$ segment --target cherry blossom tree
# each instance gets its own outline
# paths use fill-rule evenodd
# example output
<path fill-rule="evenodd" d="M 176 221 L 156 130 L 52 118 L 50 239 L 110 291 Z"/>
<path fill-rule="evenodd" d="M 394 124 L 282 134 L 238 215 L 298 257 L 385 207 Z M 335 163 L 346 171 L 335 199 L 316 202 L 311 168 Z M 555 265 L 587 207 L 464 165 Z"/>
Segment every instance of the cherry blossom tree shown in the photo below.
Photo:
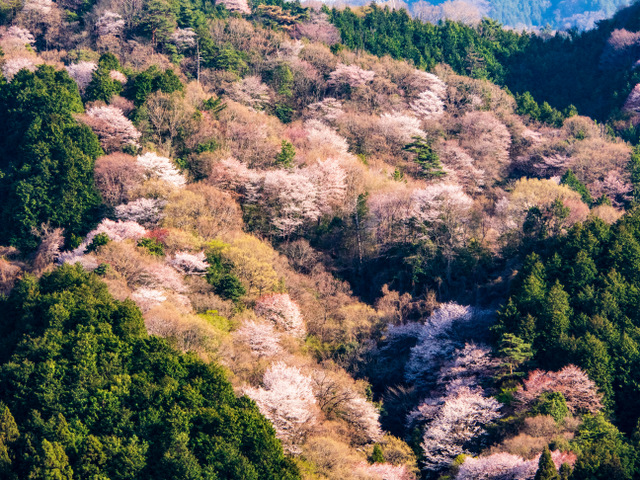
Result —
<path fill-rule="evenodd" d="M 98 19 L 95 24 L 96 32 L 99 36 L 106 36 L 108 35 L 119 36 L 122 32 L 125 26 L 125 22 L 122 16 L 111 11 L 105 11 Z"/>
<path fill-rule="evenodd" d="M 471 388 L 467 386 L 461 386 L 450 391 L 444 399 L 428 400 L 418 408 L 427 424 L 425 428 L 422 443 L 424 464 L 427 470 L 441 470 L 448 467 L 453 459 L 463 453 L 467 453 L 466 446 L 471 440 L 476 439 L 485 433 L 485 426 L 499 418 L 502 405 L 493 398 L 485 396 L 481 388 Z"/>
<path fill-rule="evenodd" d="M 251 14 L 251 10 L 248 4 L 247 0 L 216 0 L 216 4 L 220 4 L 224 5 L 227 9 L 232 12 L 236 12 L 247 15 Z"/>
<path fill-rule="evenodd" d="M 31 32 L 28 29 L 15 25 L 8 27 L 0 27 L 0 41 L 5 55 L 15 52 L 24 51 L 29 47 L 34 47 L 35 39 Z"/>
<path fill-rule="evenodd" d="M 311 180 L 315 187 L 317 192 L 317 206 L 321 214 L 329 214 L 342 206 L 344 202 L 347 192 L 347 175 L 339 161 L 333 158 L 324 160 L 320 160 L 311 166 L 301 170 L 301 173 Z"/>
<path fill-rule="evenodd" d="M 378 126 L 380 133 L 386 137 L 389 142 L 395 143 L 402 147 L 410 143 L 415 136 L 423 137 L 427 134 L 421 129 L 421 124 L 420 120 L 413 116 L 398 112 L 384 113 L 380 118 L 378 122 Z"/>
<path fill-rule="evenodd" d="M 150 310 L 154 307 L 166 301 L 167 297 L 166 293 L 162 290 L 153 288 L 141 287 L 131 294 L 131 298 L 142 311 L 146 312 Z"/>
<path fill-rule="evenodd" d="M 280 336 L 274 329 L 274 325 L 270 323 L 251 321 L 246 321 L 234 334 L 234 337 L 251 348 L 252 353 L 259 357 L 271 357 L 281 353 Z"/>
<path fill-rule="evenodd" d="M 192 254 L 188 252 L 176 252 L 168 262 L 172 267 L 186 275 L 197 275 L 201 276 L 205 275 L 209 266 L 205 259 L 205 252 L 200 252 L 196 254 Z"/>
<path fill-rule="evenodd" d="M 175 187 L 183 187 L 186 183 L 186 179 L 180 172 L 169 158 L 160 156 L 153 152 L 148 152 L 139 156 L 138 156 L 136 161 L 139 166 L 143 168 L 148 176 L 162 180 Z"/>
<path fill-rule="evenodd" d="M 1 69 L 4 76 L 9 83 L 13 78 L 20 70 L 25 69 L 29 71 L 34 72 L 36 68 L 38 60 L 32 57 L 15 57 L 11 58 L 5 59 Z"/>
<path fill-rule="evenodd" d="M 118 108 L 110 106 L 91 107 L 84 116 L 79 118 L 94 131 L 100 140 L 102 147 L 108 152 L 112 152 L 120 150 L 123 145 L 139 146 L 138 141 L 141 134 L 129 119 L 125 117 L 122 111 Z"/>
<path fill-rule="evenodd" d="M 377 242 L 381 245 L 387 244 L 393 242 L 403 242 L 409 240 L 410 230 L 408 225 L 408 221 L 412 216 L 412 207 L 411 190 L 399 187 L 392 190 L 375 192 L 371 194 L 367 200 L 367 205 L 373 220 L 372 226 Z"/>
<path fill-rule="evenodd" d="M 461 123 L 460 142 L 461 146 L 466 149 L 475 160 L 476 166 L 486 172 L 488 178 L 495 180 L 502 178 L 508 165 L 511 142 L 511 136 L 506 126 L 491 113 L 487 112 L 476 111 L 467 113 L 462 119 Z"/>
<path fill-rule="evenodd" d="M 162 209 L 165 205 L 166 201 L 160 199 L 144 198 L 140 198 L 132 202 L 116 206 L 115 211 L 116 216 L 119 220 L 136 222 L 147 227 L 151 227 L 157 224 L 162 218 Z"/>
<path fill-rule="evenodd" d="M 311 104 L 306 107 L 305 116 L 311 119 L 322 121 L 330 123 L 338 119 L 344 112 L 342 102 L 332 97 L 327 97 L 322 100 Z"/>
<path fill-rule="evenodd" d="M 307 140 L 310 149 L 315 151 L 320 150 L 327 152 L 327 156 L 333 154 L 338 156 L 347 155 L 349 146 L 346 140 L 330 127 L 317 120 L 307 120 L 304 125 L 307 132 Z"/>
<path fill-rule="evenodd" d="M 590 413 L 595 414 L 603 409 L 602 398 L 595 384 L 584 371 L 574 365 L 569 365 L 557 372 L 547 372 L 540 370 L 533 371 L 518 390 L 515 395 L 516 399 L 525 406 L 529 406 L 534 403 L 541 394 L 547 392 L 561 392 L 565 398 L 567 406 L 572 413 Z"/>
<path fill-rule="evenodd" d="M 97 69 L 97 64 L 93 62 L 85 62 L 87 61 L 66 66 L 65 68 L 69 75 L 78 85 L 80 92 L 83 93 L 91 81 L 92 80 L 94 71 Z"/>
<path fill-rule="evenodd" d="M 263 377 L 263 387 L 246 387 L 243 392 L 256 402 L 262 414 L 271 421 L 275 428 L 277 437 L 282 440 L 285 450 L 292 454 L 301 454 L 300 446 L 309 430 L 316 421 L 316 400 L 314 396 L 310 378 L 302 373 L 297 367 L 290 367 L 281 361 L 273 364 L 268 368 Z"/>
<path fill-rule="evenodd" d="M 376 476 L 384 480 L 415 480 L 416 476 L 411 472 L 407 468 L 405 465 L 394 465 L 390 463 L 375 463 L 371 464 L 361 464 L 361 468 L 366 471 L 367 474 Z"/>
<path fill-rule="evenodd" d="M 303 317 L 296 303 L 292 301 L 288 294 L 271 294 L 262 297 L 257 301 L 254 310 L 257 315 L 266 319 L 295 337 L 302 338 L 306 335 L 306 330 Z"/>
<path fill-rule="evenodd" d="M 256 76 L 248 76 L 238 81 L 233 83 L 227 91 L 227 95 L 233 100 L 249 107 L 254 110 L 263 110 L 270 105 L 273 93 L 269 87 L 261 81 L 260 77 Z"/>
<path fill-rule="evenodd" d="M 533 479 L 538 468 L 538 459 L 526 460 L 519 456 L 506 453 L 497 453 L 489 456 L 470 457 L 466 457 L 457 474 L 456 480 L 522 480 Z"/>
<path fill-rule="evenodd" d="M 347 65 L 339 63 L 334 71 L 329 74 L 329 79 L 327 83 L 329 86 L 337 88 L 347 86 L 351 88 L 356 88 L 372 81 L 375 76 L 375 72 L 369 70 L 365 70 L 356 65 Z"/>
<path fill-rule="evenodd" d="M 306 176 L 299 172 L 290 172 L 282 170 L 265 171 L 256 187 L 256 201 L 266 209 L 272 224 L 280 236 L 288 237 L 307 221 L 317 220 L 320 215 L 320 211 L 317 205 L 317 190 L 315 186 Z M 253 200 L 248 198 L 249 202 Z"/>
<path fill-rule="evenodd" d="M 481 169 L 477 168 L 472 157 L 468 154 L 454 141 L 446 141 L 439 144 L 437 150 L 448 179 L 452 182 L 462 185 L 467 193 L 475 192 L 485 185 L 485 172 Z"/>
<path fill-rule="evenodd" d="M 417 116 L 422 119 L 434 119 L 440 117 L 444 112 L 444 103 L 437 93 L 428 90 L 419 94 L 417 98 L 410 104 L 410 107 Z"/>
<path fill-rule="evenodd" d="M 127 81 L 127 77 L 121 72 L 117 70 L 112 70 L 108 73 L 111 79 L 121 83 L 121 84 L 125 84 Z M 120 108 L 121 110 L 123 109 L 113 104 L 115 102 L 111 101 L 113 107 Z"/>
<path fill-rule="evenodd" d="M 197 35 L 195 31 L 191 28 L 176 28 L 172 34 L 170 38 L 171 42 L 180 50 L 184 50 L 195 47 L 197 42 Z"/>
<path fill-rule="evenodd" d="M 418 332 L 417 343 L 411 350 L 411 354 L 405 369 L 405 376 L 408 382 L 419 384 L 429 377 L 437 373 L 437 368 L 444 360 L 449 358 L 460 343 L 456 338 L 459 329 L 468 329 L 472 324 L 479 325 L 486 324 L 491 315 L 489 311 L 481 310 L 453 303 L 445 303 L 436 309 L 421 327 L 410 327 Z M 389 335 L 394 334 L 396 330 L 404 330 L 405 327 L 389 327 Z"/>
<path fill-rule="evenodd" d="M 327 45 L 332 45 L 340 42 L 340 32 L 330 21 L 325 13 L 317 12 L 313 12 L 307 22 L 296 24 L 293 34 L 296 38 L 304 37 L 309 39 L 314 42 L 321 42 Z"/>
<path fill-rule="evenodd" d="M 628 111 L 626 112 L 640 113 L 640 83 L 635 85 L 627 98 L 623 107 L 623 110 Z"/>

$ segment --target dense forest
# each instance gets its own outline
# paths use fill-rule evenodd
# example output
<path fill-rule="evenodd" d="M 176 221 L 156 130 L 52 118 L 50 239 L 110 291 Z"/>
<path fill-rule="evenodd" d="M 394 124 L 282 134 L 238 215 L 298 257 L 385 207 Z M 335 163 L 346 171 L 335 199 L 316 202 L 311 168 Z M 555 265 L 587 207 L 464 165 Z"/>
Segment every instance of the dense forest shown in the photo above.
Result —
<path fill-rule="evenodd" d="M 0 477 L 8 479 L 105 480 L 143 479 L 466 480 L 631 480 L 640 478 L 640 85 L 635 66 L 640 57 L 640 6 L 631 6 L 587 32 L 519 33 L 493 21 L 424 23 L 403 11 L 371 6 L 339 9 L 295 2 L 227 0 L 28 0 L 0 3 L 0 312 Z"/>

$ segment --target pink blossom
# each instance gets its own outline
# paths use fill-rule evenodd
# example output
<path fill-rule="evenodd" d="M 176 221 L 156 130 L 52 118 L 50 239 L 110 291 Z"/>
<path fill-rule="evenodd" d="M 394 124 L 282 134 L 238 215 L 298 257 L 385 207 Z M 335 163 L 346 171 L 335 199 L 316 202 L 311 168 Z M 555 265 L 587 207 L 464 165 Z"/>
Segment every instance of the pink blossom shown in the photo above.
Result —
<path fill-rule="evenodd" d="M 376 476 L 384 480 L 415 480 L 415 476 L 412 472 L 408 471 L 406 465 L 395 465 L 388 463 L 377 463 L 371 464 L 361 463 L 360 468 L 367 472 L 367 474 Z"/>
<path fill-rule="evenodd" d="M 196 46 L 197 39 L 197 35 L 192 28 L 176 28 L 171 36 L 171 42 L 175 44 L 179 49 L 185 49 L 192 48 Z"/>
<path fill-rule="evenodd" d="M 275 331 L 272 323 L 261 323 L 253 321 L 248 321 L 243 324 L 241 328 L 236 331 L 235 336 L 241 342 L 248 345 L 251 349 L 253 354 L 259 357 L 268 357 L 276 355 L 281 352 L 280 341 L 279 343 L 280 335 Z"/>
<path fill-rule="evenodd" d="M 136 162 L 137 160 L 138 165 L 145 169 L 148 176 L 158 178 L 176 187 L 183 187 L 186 183 L 186 179 L 180 172 L 169 158 L 162 157 L 153 152 L 148 152 L 143 155 L 138 156 Z"/>
<path fill-rule="evenodd" d="M 335 130 L 324 124 L 318 120 L 307 120 L 304 125 L 307 130 L 307 140 L 311 150 L 321 149 L 326 151 L 328 150 L 339 156 L 347 154 L 349 146 L 346 140 L 338 134 Z"/>
<path fill-rule="evenodd" d="M 125 22 L 121 15 L 110 11 L 105 11 L 99 18 L 96 24 L 96 30 L 98 35 L 101 36 L 112 35 L 117 36 L 121 34 L 125 26 Z"/>
<path fill-rule="evenodd" d="M 246 387 L 243 392 L 256 402 L 262 414 L 270 420 L 274 426 L 277 436 L 283 443 L 285 450 L 293 454 L 301 454 L 300 445 L 304 439 L 308 430 L 316 421 L 316 400 L 313 394 L 311 379 L 301 373 L 297 367 L 290 367 L 282 362 L 278 362 L 271 365 L 265 373 L 263 380 L 263 388 Z"/>
<path fill-rule="evenodd" d="M 121 149 L 123 145 L 139 146 L 137 142 L 140 138 L 141 134 L 129 119 L 124 116 L 123 112 L 119 108 L 111 106 L 91 107 L 81 119 L 85 123 L 96 133 L 104 149 L 108 151 L 115 151 Z"/>
<path fill-rule="evenodd" d="M 271 102 L 272 92 L 270 88 L 261 81 L 260 77 L 256 76 L 249 76 L 237 82 L 233 83 L 226 93 L 232 99 L 237 102 L 247 106 L 254 110 L 264 110 Z"/>
<path fill-rule="evenodd" d="M 379 118 L 378 126 L 380 131 L 389 141 L 398 143 L 404 145 L 411 143 L 413 137 L 418 136 L 424 137 L 425 133 L 421 128 L 421 122 L 416 117 L 397 112 L 385 113 Z"/>
<path fill-rule="evenodd" d="M 167 297 L 164 291 L 158 289 L 142 287 L 131 293 L 131 298 L 143 312 L 149 311 L 152 308 L 166 301 Z"/>
<path fill-rule="evenodd" d="M 33 58 L 29 57 L 13 57 L 5 60 L 2 66 L 2 73 L 9 83 L 13 78 L 20 70 L 25 69 L 32 72 L 36 71 L 37 60 Z"/>
<path fill-rule="evenodd" d="M 310 104 L 306 108 L 306 116 L 313 119 L 328 122 L 333 122 L 339 118 L 344 113 L 342 103 L 334 98 L 328 97 L 321 101 Z"/>
<path fill-rule="evenodd" d="M 601 397 L 594 382 L 590 379 L 584 371 L 574 365 L 569 365 L 557 372 L 547 372 L 540 370 L 533 371 L 518 390 L 515 395 L 516 399 L 524 405 L 530 405 L 544 392 L 559 392 L 564 395 L 569 410 L 573 413 L 581 413 L 586 412 L 594 414 L 600 411 L 603 407 Z"/>
<path fill-rule="evenodd" d="M 329 86 L 338 87 L 345 85 L 347 85 L 352 88 L 356 88 L 372 81 L 375 76 L 375 72 L 363 69 L 355 65 L 347 65 L 339 63 L 334 71 L 329 74 L 329 79 L 327 83 Z"/>
<path fill-rule="evenodd" d="M 272 294 L 261 297 L 257 302 L 254 309 L 257 315 L 270 321 L 290 334 L 296 337 L 302 338 L 306 335 L 306 331 L 303 317 L 296 303 L 292 301 L 288 294 Z"/>
<path fill-rule="evenodd" d="M 328 214 L 342 206 L 345 200 L 347 187 L 346 180 L 347 176 L 345 171 L 341 166 L 339 161 L 333 158 L 330 158 L 324 161 L 320 160 L 311 166 L 304 169 L 300 172 L 312 181 L 311 182 L 315 185 L 317 193 L 317 206 L 322 214 Z"/>
<path fill-rule="evenodd" d="M 186 252 L 176 252 L 169 261 L 170 265 L 182 273 L 192 275 L 204 275 L 210 265 L 206 262 L 204 251 L 197 254 L 193 254 Z"/>
<path fill-rule="evenodd" d="M 141 198 L 131 202 L 114 207 L 116 216 L 119 220 L 132 221 L 148 227 L 157 224 L 163 216 L 161 212 L 166 202 L 158 199 Z"/>
<path fill-rule="evenodd" d="M 79 62 L 79 63 L 66 66 L 65 68 L 69 75 L 78 85 L 80 92 L 84 92 L 86 88 L 92 80 L 94 71 L 97 69 L 97 65 L 93 62 Z"/>
<path fill-rule="evenodd" d="M 117 70 L 111 70 L 109 73 L 110 78 L 115 81 L 120 82 L 118 83 L 125 84 L 127 81 L 127 77 L 121 72 Z"/>
<path fill-rule="evenodd" d="M 444 103 L 440 97 L 433 91 L 428 90 L 419 94 L 416 100 L 411 103 L 410 106 L 414 113 L 419 117 L 423 119 L 432 119 L 437 118 L 444 113 Z"/>
<path fill-rule="evenodd" d="M 215 4 L 221 4 L 225 6 L 228 11 L 241 13 L 247 15 L 251 14 L 251 10 L 246 0 L 216 0 Z"/>

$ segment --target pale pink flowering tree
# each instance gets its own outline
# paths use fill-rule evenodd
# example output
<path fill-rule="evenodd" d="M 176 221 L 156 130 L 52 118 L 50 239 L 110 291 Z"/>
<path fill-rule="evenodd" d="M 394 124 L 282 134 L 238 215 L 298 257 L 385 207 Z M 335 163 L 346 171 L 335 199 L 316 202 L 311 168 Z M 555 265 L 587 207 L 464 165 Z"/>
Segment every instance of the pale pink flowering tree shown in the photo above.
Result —
<path fill-rule="evenodd" d="M 172 160 L 168 158 L 160 156 L 153 152 L 148 152 L 139 156 L 136 159 L 137 164 L 145 170 L 148 176 L 162 180 L 175 187 L 183 187 L 186 183 L 186 179 L 176 167 Z"/>
<path fill-rule="evenodd" d="M 468 218 L 469 212 L 473 204 L 473 200 L 466 194 L 460 185 L 445 183 L 435 183 L 421 189 L 414 190 L 412 194 L 412 215 L 421 222 L 433 225 L 440 224 L 445 226 L 452 232 L 458 232 Z"/>
<path fill-rule="evenodd" d="M 26 0 L 24 4 L 23 11 L 33 14 L 47 15 L 51 13 L 56 7 L 55 3 L 51 0 Z"/>
<path fill-rule="evenodd" d="M 364 470 L 367 474 L 380 478 L 383 480 L 415 480 L 416 476 L 411 472 L 407 468 L 405 465 L 394 465 L 390 463 L 378 463 L 368 464 L 364 463 L 360 464 L 360 468 Z"/>
<path fill-rule="evenodd" d="M 330 123 L 338 119 L 344 112 L 342 102 L 334 98 L 328 97 L 321 101 L 310 104 L 306 107 L 305 116 L 312 119 L 329 122 Z"/>
<path fill-rule="evenodd" d="M 2 73 L 7 81 L 10 82 L 13 78 L 20 70 L 25 69 L 33 73 L 36 69 L 38 59 L 30 57 L 15 57 L 13 58 L 6 59 L 2 65 Z"/>
<path fill-rule="evenodd" d="M 630 93 L 623 107 L 623 110 L 630 112 L 636 113 L 640 113 L 640 83 L 636 84 Z"/>
<path fill-rule="evenodd" d="M 475 160 L 476 167 L 484 170 L 489 178 L 496 180 L 502 178 L 508 165 L 511 142 L 511 136 L 506 126 L 490 112 L 477 111 L 467 113 L 461 120 L 460 144 Z"/>
<path fill-rule="evenodd" d="M 378 122 L 378 126 L 380 133 L 386 137 L 388 141 L 399 144 L 402 147 L 410 143 L 415 136 L 425 137 L 425 133 L 421 128 L 421 122 L 416 117 L 399 112 L 393 112 L 391 113 L 384 113 L 380 118 Z"/>
<path fill-rule="evenodd" d="M 121 84 L 125 84 L 127 81 L 127 77 L 121 72 L 117 70 L 112 70 L 108 73 L 111 79 L 121 83 Z"/>
<path fill-rule="evenodd" d="M 356 65 L 347 65 L 339 63 L 334 71 L 329 74 L 328 85 L 337 88 L 347 86 L 351 88 L 356 88 L 372 81 L 375 76 L 375 72 L 363 69 Z"/>
<path fill-rule="evenodd" d="M 105 11 L 98 19 L 95 26 L 96 28 L 96 33 L 100 36 L 106 36 L 108 35 L 119 36 L 122 32 L 125 26 L 125 22 L 121 15 L 118 14 L 111 11 Z"/>
<path fill-rule="evenodd" d="M 440 97 L 433 91 L 428 90 L 419 94 L 417 98 L 410 104 L 410 107 L 417 116 L 422 119 L 434 119 L 440 117 L 444 112 L 444 103 Z"/>
<path fill-rule="evenodd" d="M 235 337 L 241 342 L 249 346 L 253 354 L 259 357 L 270 357 L 281 353 L 280 336 L 274 329 L 273 324 L 253 321 L 246 321 L 235 333 Z"/>
<path fill-rule="evenodd" d="M 270 213 L 271 222 L 280 236 L 287 237 L 292 234 L 307 221 L 317 220 L 320 214 L 317 204 L 317 191 L 314 184 L 305 176 L 298 172 L 289 172 L 282 170 L 264 171 L 260 185 L 258 202 L 266 208 Z"/>
<path fill-rule="evenodd" d="M 288 294 L 279 294 L 277 293 L 264 296 L 257 301 L 254 310 L 257 315 L 266 319 L 285 331 L 295 337 L 302 338 L 306 335 L 306 330 L 303 317 L 297 304 L 290 298 Z"/>
<path fill-rule="evenodd" d="M 575 365 L 569 365 L 557 372 L 547 372 L 540 370 L 533 371 L 518 390 L 515 395 L 516 399 L 525 406 L 532 405 L 543 392 L 561 392 L 566 400 L 567 406 L 572 413 L 582 413 L 586 412 L 594 414 L 598 412 L 603 408 L 602 399 L 594 382 L 589 378 L 585 372 Z"/>
<path fill-rule="evenodd" d="M 100 140 L 102 147 L 108 152 L 119 151 L 123 145 L 127 145 L 138 147 L 138 141 L 141 134 L 129 119 L 124 116 L 123 112 L 119 108 L 110 106 L 91 107 L 84 116 L 79 118 L 94 131 Z"/>
<path fill-rule="evenodd" d="M 339 414 L 342 418 L 356 427 L 359 433 L 363 434 L 367 442 L 376 442 L 381 440 L 382 436 L 382 432 L 379 421 L 379 412 L 372 403 L 367 401 L 362 395 L 356 395 L 347 401 L 341 406 Z"/>
<path fill-rule="evenodd" d="M 232 84 L 226 93 L 233 100 L 249 107 L 254 110 L 264 110 L 270 104 L 273 93 L 269 87 L 261 81 L 260 77 L 256 76 L 248 76 L 241 80 Z"/>
<path fill-rule="evenodd" d="M 485 183 L 485 171 L 476 167 L 473 158 L 469 155 L 454 141 L 446 141 L 439 145 L 438 152 L 448 179 L 453 183 L 461 184 L 467 192 L 477 192 Z"/>
<path fill-rule="evenodd" d="M 167 297 L 164 291 L 159 289 L 144 287 L 140 287 L 131 294 L 131 298 L 143 312 L 147 312 L 152 308 L 166 301 Z"/>
<path fill-rule="evenodd" d="M 414 327 L 418 334 L 417 344 L 411 349 L 410 357 L 405 368 L 405 376 L 408 382 L 420 384 L 425 377 L 436 373 L 439 365 L 446 359 L 450 358 L 458 344 L 456 340 L 457 330 L 466 329 L 473 323 L 481 324 L 485 322 L 490 315 L 490 312 L 450 302 L 440 305 L 427 319 L 421 327 Z M 404 327 L 389 327 L 389 333 L 394 334 L 396 330 Z"/>
<path fill-rule="evenodd" d="M 246 387 L 243 392 L 255 401 L 263 415 L 270 420 L 276 431 L 277 437 L 281 440 L 286 451 L 293 454 L 301 453 L 300 446 L 309 430 L 315 422 L 317 409 L 310 378 L 305 375 L 296 367 L 290 367 L 281 361 L 271 365 L 265 373 L 263 380 L 263 388 Z"/>
<path fill-rule="evenodd" d="M 192 254 L 188 252 L 176 252 L 168 263 L 173 267 L 184 274 L 189 275 L 197 275 L 202 276 L 206 274 L 209 265 L 206 261 L 204 252 L 200 252 L 196 254 Z"/>
<path fill-rule="evenodd" d="M 7 28 L 5 27 L 0 28 L 0 38 L 2 42 L 2 47 L 5 54 L 9 53 L 11 51 L 24 51 L 27 46 L 32 48 L 35 42 L 35 38 L 28 29 L 14 25 Z"/>
<path fill-rule="evenodd" d="M 407 222 L 411 217 L 412 206 L 411 199 L 411 192 L 405 188 L 398 188 L 388 191 L 381 191 L 373 193 L 367 198 L 367 204 L 372 220 L 372 228 L 377 242 L 381 245 L 388 244 L 395 241 L 402 242 L 408 241 L 410 237 L 410 230 Z"/>
<path fill-rule="evenodd" d="M 311 166 L 301 170 L 301 173 L 311 180 L 315 187 L 317 192 L 317 204 L 318 208 L 322 214 L 329 214 L 342 206 L 346 197 L 347 189 L 347 175 L 345 171 L 338 160 L 334 158 L 330 158 L 325 160 L 319 160 Z"/>
<path fill-rule="evenodd" d="M 247 0 L 218 0 L 214 3 L 224 5 L 228 10 L 232 12 L 236 12 L 247 15 L 251 14 L 251 10 L 248 4 Z"/>
<path fill-rule="evenodd" d="M 533 480 L 537 471 L 540 454 L 533 459 L 527 460 L 519 456 L 502 452 L 487 456 L 473 457 L 467 457 L 461 465 L 455 480 Z M 576 455 L 571 452 L 563 452 L 559 450 L 555 450 L 550 453 L 556 469 L 559 469 L 564 462 L 573 467 L 576 460 Z"/>
<path fill-rule="evenodd" d="M 93 62 L 79 62 L 79 63 L 66 66 L 65 68 L 71 78 L 76 82 L 81 93 L 83 93 L 91 81 L 92 80 L 94 71 L 97 69 L 97 65 Z"/>
<path fill-rule="evenodd" d="M 180 50 L 184 50 L 195 47 L 197 42 L 197 35 L 195 31 L 191 28 L 176 28 L 172 34 L 170 38 L 171 42 Z"/>
<path fill-rule="evenodd" d="M 321 42 L 328 45 L 332 45 L 340 42 L 340 34 L 338 30 L 329 20 L 327 15 L 323 13 L 312 13 L 311 18 L 307 21 L 296 25 L 293 33 L 297 38 L 304 37 L 316 42 Z"/>
<path fill-rule="evenodd" d="M 115 221 L 108 219 L 104 219 L 97 228 L 88 233 L 84 240 L 76 249 L 61 253 L 57 260 L 60 264 L 77 262 L 84 255 L 87 248 L 91 243 L 97 234 L 106 234 L 110 240 L 118 242 L 128 239 L 138 240 L 147 234 L 147 230 L 142 226 L 134 222 L 128 221 Z"/>
<path fill-rule="evenodd" d="M 486 432 L 485 426 L 499 418 L 502 405 L 493 398 L 485 396 L 481 388 L 471 388 L 467 386 L 452 389 L 443 399 L 425 400 L 424 408 L 420 409 L 426 424 L 421 445 L 425 467 L 429 470 L 441 470 L 448 467 L 454 458 L 463 453 L 467 453 L 465 446 L 472 440 L 477 439 Z"/>
<path fill-rule="evenodd" d="M 114 207 L 116 216 L 119 220 L 132 221 L 148 227 L 155 225 L 163 218 L 162 210 L 166 203 L 164 200 L 148 198 L 140 198 L 136 200 L 125 204 Z"/>
<path fill-rule="evenodd" d="M 335 131 L 335 130 L 318 120 L 307 120 L 304 125 L 307 132 L 307 140 L 311 149 L 318 150 L 322 150 L 332 152 L 338 156 L 347 154 L 349 146 L 346 140 Z"/>

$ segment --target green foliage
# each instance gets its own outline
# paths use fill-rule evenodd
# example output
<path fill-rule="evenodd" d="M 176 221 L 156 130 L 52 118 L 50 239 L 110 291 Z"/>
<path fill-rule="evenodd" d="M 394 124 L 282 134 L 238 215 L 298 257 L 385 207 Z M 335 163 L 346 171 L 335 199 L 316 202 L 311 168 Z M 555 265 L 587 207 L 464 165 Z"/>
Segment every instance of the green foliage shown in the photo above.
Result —
<path fill-rule="evenodd" d="M 604 395 L 605 405 L 612 409 L 622 429 L 629 432 L 636 426 L 640 412 L 640 315 L 637 306 L 640 301 L 640 210 L 634 209 L 611 227 L 598 219 L 592 219 L 583 224 L 577 224 L 564 236 L 550 239 L 538 245 L 538 253 L 529 255 L 512 284 L 511 296 L 499 313 L 498 321 L 494 330 L 498 338 L 507 333 L 517 336 L 534 347 L 534 359 L 542 368 L 556 369 L 573 362 L 584 369 Z"/>
<path fill-rule="evenodd" d="M 376 443 L 373 448 L 373 450 L 369 460 L 370 460 L 370 463 L 384 463 L 385 461 L 384 455 L 382 449 L 380 445 Z"/>
<path fill-rule="evenodd" d="M 151 93 L 159 90 L 168 94 L 178 91 L 182 91 L 184 87 L 177 75 L 170 68 L 163 73 L 154 65 L 146 70 L 138 73 L 131 78 L 127 84 L 126 94 L 127 98 L 131 99 L 134 103 L 138 107 L 144 104 Z"/>
<path fill-rule="evenodd" d="M 539 460 L 538 467 L 534 480 L 559 480 L 559 476 L 550 454 L 548 447 L 545 447 Z"/>
<path fill-rule="evenodd" d="M 63 71 L 57 71 L 49 66 L 41 66 L 34 74 L 25 70 L 18 73 L 10 83 L 0 83 L 0 154 L 0 218 L 5 226 L 0 233 L 0 244 L 11 244 L 26 250 L 35 248 L 37 240 L 32 231 L 48 221 L 52 226 L 63 227 L 68 235 L 81 233 L 89 228 L 101 202 L 93 180 L 94 161 L 102 152 L 97 138 L 89 128 L 76 122 L 73 116 L 84 111 L 75 82 Z"/>
<path fill-rule="evenodd" d="M 565 398 L 563 394 L 559 392 L 544 392 L 539 398 L 536 404 L 532 409 L 532 414 L 537 415 L 548 415 L 554 418 L 555 421 L 559 424 L 570 414 L 569 410 L 567 406 Z"/>
<path fill-rule="evenodd" d="M 236 397 L 221 368 L 201 361 L 195 355 L 178 353 L 162 339 L 147 336 L 141 313 L 131 301 L 120 302 L 113 299 L 99 278 L 76 267 L 64 266 L 37 281 L 30 276 L 22 280 L 2 305 L 0 367 L 0 470 L 3 478 L 108 479 L 202 479 L 293 480 L 299 478 L 298 470 L 285 456 L 271 426 L 250 399 Z"/>
<path fill-rule="evenodd" d="M 100 100 L 108 103 L 114 95 L 119 95 L 123 89 L 123 85 L 119 82 L 111 78 L 110 73 L 113 70 L 120 70 L 120 65 L 118 59 L 112 54 L 107 52 L 102 55 L 99 60 L 97 69 L 94 71 L 92 79 L 87 88 L 85 94 L 86 101 L 93 101 Z"/>
<path fill-rule="evenodd" d="M 285 140 L 282 140 L 281 145 L 281 150 L 276 157 L 276 165 L 280 167 L 287 168 L 291 168 L 294 166 L 293 161 L 295 157 L 296 153 L 294 146 L 289 142 Z"/>
<path fill-rule="evenodd" d="M 501 356 L 505 357 L 506 361 L 504 365 L 509 367 L 509 372 L 512 376 L 514 368 L 529 360 L 533 355 L 531 345 L 515 335 L 510 333 L 505 333 L 502 337 L 500 343 L 500 348 L 498 352 Z"/>
<path fill-rule="evenodd" d="M 433 149 L 430 142 L 423 138 L 415 135 L 413 142 L 405 146 L 404 150 L 408 151 L 414 154 L 415 156 L 413 161 L 420 167 L 420 176 L 428 179 L 435 178 L 445 175 L 441 165 L 437 154 Z"/>
<path fill-rule="evenodd" d="M 274 113 L 279 120 L 284 123 L 290 123 L 293 117 L 294 111 L 292 107 L 285 103 L 278 103 L 275 105 L 275 109 Z"/>
<path fill-rule="evenodd" d="M 593 200 L 587 188 L 575 175 L 571 169 L 568 169 L 562 177 L 560 183 L 567 186 L 581 195 L 583 201 L 589 206 L 593 201 Z"/>
<path fill-rule="evenodd" d="M 97 233 L 93 238 L 91 242 L 84 251 L 88 253 L 96 252 L 100 247 L 105 245 L 109 243 L 110 239 L 106 233 Z"/>
<path fill-rule="evenodd" d="M 276 92 L 280 95 L 287 97 L 291 97 L 293 94 L 292 90 L 294 78 L 293 74 L 289 65 L 285 63 L 280 63 L 275 69 L 273 73 L 273 79 L 272 79 Z"/>
<path fill-rule="evenodd" d="M 223 256 L 222 252 L 227 245 L 220 242 L 213 242 L 206 254 L 207 261 L 209 265 L 206 276 L 207 282 L 213 286 L 215 293 L 222 297 L 236 302 L 246 294 L 246 290 L 237 276 L 232 273 L 233 265 L 230 261 Z"/>
<path fill-rule="evenodd" d="M 143 248 L 148 251 L 152 255 L 161 257 L 165 255 L 164 249 L 164 245 L 158 240 L 154 238 L 148 238 L 146 237 L 141 239 L 137 242 L 137 246 Z"/>
<path fill-rule="evenodd" d="M 635 203 L 640 202 L 640 146 L 636 146 L 633 150 L 629 162 L 628 169 L 630 173 L 630 180 L 633 187 L 632 192 L 633 199 Z"/>
<path fill-rule="evenodd" d="M 223 102 L 223 100 L 219 97 L 215 98 L 211 97 L 203 102 L 202 109 L 208 111 L 217 118 L 219 114 L 227 108 L 227 104 Z"/>

